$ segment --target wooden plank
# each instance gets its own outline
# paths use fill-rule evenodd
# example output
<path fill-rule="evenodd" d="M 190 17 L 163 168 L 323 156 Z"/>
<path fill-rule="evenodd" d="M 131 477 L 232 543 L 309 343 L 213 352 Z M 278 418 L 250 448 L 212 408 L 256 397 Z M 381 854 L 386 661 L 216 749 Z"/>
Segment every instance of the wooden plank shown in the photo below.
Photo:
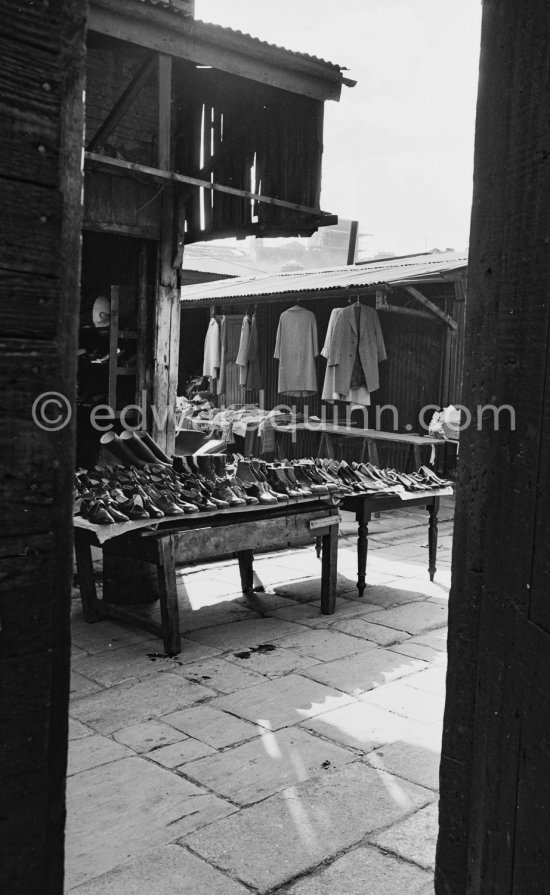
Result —
<path fill-rule="evenodd" d="M 3 297 L 2 312 L 2 335 L 12 338 L 27 338 L 51 340 L 55 333 L 54 315 L 58 299 L 58 291 L 55 281 L 34 272 L 21 273 L 0 268 L 0 293 Z"/>
<path fill-rule="evenodd" d="M 298 515 L 292 514 L 281 518 L 256 520 L 212 528 L 203 528 L 198 530 L 178 533 L 174 534 L 174 549 L 177 563 L 190 562 L 218 555 L 225 555 L 240 551 L 252 550 L 256 552 L 269 549 L 284 549 L 300 544 L 314 543 L 315 537 L 319 532 L 312 533 L 309 527 L 309 520 L 333 515 L 337 511 L 327 506 L 327 509 L 303 512 Z"/>
<path fill-rule="evenodd" d="M 128 85 L 102 124 L 88 143 L 86 147 L 86 151 L 92 151 L 108 139 L 137 98 L 145 85 L 156 71 L 156 54 L 151 54 L 150 58 L 145 62 Z"/>
<path fill-rule="evenodd" d="M 30 183 L 25 186 L 25 202 L 22 202 L 20 181 L 0 177 L 0 188 L 2 195 L 2 215 L 0 215 L 0 268 L 25 273 L 36 272 L 43 276 L 53 277 L 57 275 L 60 261 L 59 242 L 62 210 L 60 194 L 47 187 Z M 22 251 L 22 247 L 27 247 L 28 251 Z"/>
<path fill-rule="evenodd" d="M 403 285 L 401 288 L 426 307 L 429 308 L 432 313 L 440 319 L 453 330 L 457 330 L 457 323 L 429 299 L 420 292 L 416 287 L 409 285 Z"/>
<path fill-rule="evenodd" d="M 85 158 L 88 165 L 95 165 L 107 169 L 111 168 L 130 173 L 139 174 L 161 181 L 186 184 L 241 198 L 243 198 L 278 207 L 290 209 L 308 215 L 318 216 L 322 214 L 321 208 L 315 208 L 249 191 L 228 186 L 170 171 L 109 157 L 91 152 L 85 152 Z"/>
<path fill-rule="evenodd" d="M 89 17 L 89 29 L 104 34 L 199 64 L 210 65 L 217 69 L 248 79 L 319 100 L 340 99 L 342 77 L 339 70 L 316 60 L 273 47 L 268 47 L 260 41 L 251 41 L 248 37 L 194 20 L 186 20 L 183 16 L 178 18 L 176 28 L 173 15 L 149 6 L 144 7 L 127 0 L 92 0 Z"/>

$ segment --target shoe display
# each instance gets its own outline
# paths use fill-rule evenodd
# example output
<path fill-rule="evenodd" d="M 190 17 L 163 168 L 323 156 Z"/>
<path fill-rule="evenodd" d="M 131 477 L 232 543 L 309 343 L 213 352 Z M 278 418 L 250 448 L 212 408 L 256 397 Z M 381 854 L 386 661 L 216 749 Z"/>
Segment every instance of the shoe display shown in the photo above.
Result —
<path fill-rule="evenodd" d="M 160 459 L 158 445 L 144 433 L 124 433 L 120 437 L 110 431 L 101 440 L 121 462 L 129 453 L 134 459 L 130 462 L 77 470 L 74 479 L 73 495 L 75 516 L 81 516 L 93 524 L 109 525 L 150 519 L 156 521 L 173 516 L 215 512 L 232 508 L 275 507 L 291 500 L 307 501 L 329 499 L 333 502 L 348 495 L 386 496 L 440 490 L 452 484 L 426 465 L 415 472 L 405 473 L 391 468 L 381 469 L 370 463 L 304 458 L 269 462 L 236 454 L 229 457 L 223 454 L 174 457 L 170 467 Z"/>

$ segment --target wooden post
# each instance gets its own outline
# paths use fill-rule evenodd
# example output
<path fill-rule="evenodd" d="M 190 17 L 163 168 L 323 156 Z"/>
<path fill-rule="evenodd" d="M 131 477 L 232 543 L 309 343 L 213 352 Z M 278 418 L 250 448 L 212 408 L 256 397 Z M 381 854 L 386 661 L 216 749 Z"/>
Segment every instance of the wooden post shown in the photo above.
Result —
<path fill-rule="evenodd" d="M 180 305 L 177 284 L 177 273 L 173 266 L 173 260 L 178 253 L 174 238 L 175 230 L 175 203 L 172 183 L 167 183 L 161 197 L 161 218 L 159 256 L 159 280 L 157 296 L 154 348 L 153 404 L 156 411 L 153 415 L 152 436 L 169 455 L 174 450 L 175 430 L 174 414 L 178 374 Z M 159 125 L 158 161 L 159 169 L 172 170 L 171 121 L 172 113 L 171 102 L 172 58 L 159 53 L 158 62 Z"/>
<path fill-rule="evenodd" d="M 461 433 L 449 619 L 447 690 L 440 778 L 440 825 L 435 879 L 436 895 L 544 895 L 550 874 L 547 832 L 550 821 L 550 603 L 550 300 L 549 236 L 550 232 L 550 81 L 550 23 L 547 0 L 484 0 L 469 268 L 464 379 L 461 402 L 473 413 L 473 423 Z M 478 409 L 488 404 L 514 410 L 496 424 L 490 413 L 479 422 Z"/>
<path fill-rule="evenodd" d="M 0 475 L 3 511 L 0 523 L 0 705 L 2 853 L 0 864 L 0 891 L 15 895 L 32 892 L 63 893 L 66 756 L 70 661 L 70 606 L 72 571 L 72 481 L 74 466 L 74 412 L 80 266 L 84 61 L 86 2 L 71 0 L 39 5 L 3 0 L 2 15 L 10 28 L 4 28 L 0 99 L 2 125 L 0 193 L 2 212 L 0 219 L 0 366 L 3 385 L 0 395 Z M 55 404 L 40 405 L 40 394 L 56 391 Z"/>

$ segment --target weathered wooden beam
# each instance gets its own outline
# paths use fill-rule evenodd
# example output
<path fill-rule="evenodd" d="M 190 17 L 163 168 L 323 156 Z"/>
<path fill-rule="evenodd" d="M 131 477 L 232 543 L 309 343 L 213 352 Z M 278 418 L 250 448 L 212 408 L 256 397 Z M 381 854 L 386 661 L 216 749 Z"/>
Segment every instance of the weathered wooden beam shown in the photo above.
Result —
<path fill-rule="evenodd" d="M 260 83 L 319 100 L 339 100 L 343 82 L 350 86 L 354 83 L 343 79 L 339 68 L 302 54 L 298 54 L 254 40 L 246 35 L 181 16 L 177 16 L 165 10 L 129 0 L 91 0 L 88 24 L 89 30 L 97 32 L 199 64 L 206 65 Z"/>
<path fill-rule="evenodd" d="M 173 266 L 173 260 L 176 253 L 175 240 L 175 212 L 174 191 L 175 181 L 168 177 L 167 186 L 161 196 L 159 260 L 159 280 L 157 289 L 154 344 L 153 403 L 157 409 L 158 416 L 153 421 L 152 435 L 162 448 L 170 453 L 174 446 L 174 419 L 172 411 L 175 407 L 179 353 L 179 304 L 177 288 L 177 274 Z M 161 53 L 158 58 L 158 168 L 168 172 L 172 166 L 172 57 Z"/>
<path fill-rule="evenodd" d="M 116 169 L 146 176 L 156 180 L 187 184 L 206 189 L 256 201 L 274 206 L 290 209 L 302 213 L 318 216 L 322 214 L 320 209 L 258 194 L 248 191 L 219 184 L 206 180 L 188 176 L 164 169 L 156 168 L 109 157 L 100 154 L 85 152 L 85 158 L 88 163 L 103 167 Z"/>
<path fill-rule="evenodd" d="M 105 141 L 111 135 L 137 98 L 145 85 L 156 71 L 156 53 L 152 53 L 145 63 L 136 74 L 122 94 L 103 123 L 86 146 L 86 150 L 90 152 Z"/>
<path fill-rule="evenodd" d="M 446 325 L 455 330 L 457 329 L 457 324 L 455 320 L 449 316 L 415 287 L 408 285 L 400 287 L 405 291 L 430 310 L 434 314 L 442 320 Z"/>

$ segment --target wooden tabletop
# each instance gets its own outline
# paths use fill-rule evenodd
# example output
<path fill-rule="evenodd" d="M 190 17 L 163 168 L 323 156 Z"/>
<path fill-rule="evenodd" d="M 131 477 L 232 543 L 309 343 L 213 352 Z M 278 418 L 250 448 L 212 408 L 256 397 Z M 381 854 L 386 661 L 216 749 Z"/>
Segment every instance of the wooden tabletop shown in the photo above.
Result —
<path fill-rule="evenodd" d="M 398 442 L 415 445 L 438 445 L 447 443 L 445 439 L 426 435 L 420 435 L 416 433 L 400 433 L 346 426 L 336 424 L 311 421 L 304 423 L 291 423 L 287 425 L 281 424 L 274 425 L 276 432 L 285 432 L 308 431 L 347 437 L 357 437 L 381 441 Z"/>

